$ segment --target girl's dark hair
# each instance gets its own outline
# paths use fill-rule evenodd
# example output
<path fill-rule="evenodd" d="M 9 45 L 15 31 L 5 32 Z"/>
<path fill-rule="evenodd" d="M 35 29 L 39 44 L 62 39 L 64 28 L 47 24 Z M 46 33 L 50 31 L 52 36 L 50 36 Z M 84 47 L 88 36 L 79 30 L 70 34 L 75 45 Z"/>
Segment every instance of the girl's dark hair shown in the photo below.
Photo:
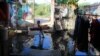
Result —
<path fill-rule="evenodd" d="M 79 11 L 78 10 L 78 6 L 74 11 L 74 12 L 77 16 Z"/>
<path fill-rule="evenodd" d="M 78 12 L 79 8 L 77 4 L 76 6 L 75 4 L 76 8 L 74 11 L 75 14 L 78 15 L 79 11 Z"/>

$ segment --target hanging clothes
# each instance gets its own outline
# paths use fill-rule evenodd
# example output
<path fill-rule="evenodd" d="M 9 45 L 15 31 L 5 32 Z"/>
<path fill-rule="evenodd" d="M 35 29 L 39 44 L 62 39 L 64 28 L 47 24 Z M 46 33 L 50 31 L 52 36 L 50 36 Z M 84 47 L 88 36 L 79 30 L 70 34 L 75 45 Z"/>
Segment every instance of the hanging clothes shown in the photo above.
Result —
<path fill-rule="evenodd" d="M 5 2 L 0 2 L 0 24 L 5 25 L 3 26 L 8 26 L 8 16 L 9 12 L 8 14 L 9 9 L 8 11 L 9 8 L 7 3 Z"/>
<path fill-rule="evenodd" d="M 73 36 L 77 44 L 77 48 L 81 51 L 83 51 L 87 52 L 88 50 L 88 34 L 89 22 L 88 18 L 87 18 L 83 16 L 77 16 L 76 22 L 75 25 L 74 36 Z"/>
<path fill-rule="evenodd" d="M 100 37 L 99 39 L 100 35 L 100 21 L 99 23 L 100 18 L 99 20 L 97 19 L 93 19 L 91 25 L 90 32 L 91 40 L 90 41 L 94 47 L 95 48 L 99 51 L 100 51 Z"/>
<path fill-rule="evenodd" d="M 22 19 L 23 11 L 22 12 L 22 8 L 21 6 L 18 10 L 17 16 L 19 21 L 19 19 Z"/>
<path fill-rule="evenodd" d="M 25 3 L 22 7 L 23 14 L 22 17 L 24 20 L 26 18 L 29 12 L 29 6 L 26 4 Z"/>
<path fill-rule="evenodd" d="M 13 11 L 9 11 L 12 13 L 11 18 L 11 23 L 13 27 L 16 27 L 16 19 L 17 13 L 17 9 L 15 5 L 12 5 L 12 9 L 11 10 Z"/>

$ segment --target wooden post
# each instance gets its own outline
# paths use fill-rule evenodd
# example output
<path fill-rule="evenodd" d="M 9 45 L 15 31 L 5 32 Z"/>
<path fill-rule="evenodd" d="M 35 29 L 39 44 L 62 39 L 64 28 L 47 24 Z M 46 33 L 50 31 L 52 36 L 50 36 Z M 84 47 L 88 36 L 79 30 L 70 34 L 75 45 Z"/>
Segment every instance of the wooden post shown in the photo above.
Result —
<path fill-rule="evenodd" d="M 9 52 L 8 54 L 8 30 L 6 28 L 2 27 L 0 27 L 0 37 L 1 35 L 0 40 L 0 56 L 8 56 Z"/>

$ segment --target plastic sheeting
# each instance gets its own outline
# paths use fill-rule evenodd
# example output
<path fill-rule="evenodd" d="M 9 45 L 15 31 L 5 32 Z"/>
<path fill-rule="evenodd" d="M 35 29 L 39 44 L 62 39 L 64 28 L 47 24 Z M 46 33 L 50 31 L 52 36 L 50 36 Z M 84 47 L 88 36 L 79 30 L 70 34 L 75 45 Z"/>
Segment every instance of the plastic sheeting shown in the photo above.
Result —
<path fill-rule="evenodd" d="M 53 49 L 53 45 L 52 38 L 48 35 L 44 34 L 44 40 L 42 37 L 43 43 L 43 44 L 42 48 L 45 49 L 49 49 L 49 50 Z M 36 48 L 37 47 L 39 46 L 40 36 L 39 35 L 35 35 L 34 37 L 33 44 Z"/>
<path fill-rule="evenodd" d="M 75 56 L 87 56 L 87 53 L 86 52 L 82 52 L 78 50 L 77 50 L 75 54 Z"/>
<path fill-rule="evenodd" d="M 22 55 L 28 56 L 30 53 L 32 49 L 30 48 L 32 45 L 36 47 L 38 47 L 39 45 L 40 36 L 39 35 L 35 35 L 33 39 L 31 39 L 31 41 L 28 42 L 31 43 L 29 46 L 24 46 L 23 51 L 22 51 Z M 52 42 L 52 38 L 49 35 L 44 34 L 44 36 L 45 37 L 43 41 L 43 49 L 48 49 L 48 50 L 52 50 L 53 49 L 53 42 Z M 29 47 L 29 46 L 31 46 Z M 32 43 L 31 42 L 32 42 Z M 26 44 L 27 45 L 27 44 Z"/>
<path fill-rule="evenodd" d="M 72 38 L 69 38 L 67 46 L 68 48 L 68 52 L 71 53 L 74 51 L 74 46 L 75 44 Z"/>
<path fill-rule="evenodd" d="M 29 54 L 31 50 L 31 48 L 29 48 L 25 47 L 22 52 L 21 54 L 25 56 L 29 56 Z"/>

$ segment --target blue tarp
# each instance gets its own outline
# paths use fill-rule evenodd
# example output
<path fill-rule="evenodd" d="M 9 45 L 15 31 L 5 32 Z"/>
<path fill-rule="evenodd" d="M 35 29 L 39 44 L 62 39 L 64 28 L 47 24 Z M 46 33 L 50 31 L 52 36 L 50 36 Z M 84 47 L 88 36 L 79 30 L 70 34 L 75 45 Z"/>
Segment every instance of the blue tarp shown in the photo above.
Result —
<path fill-rule="evenodd" d="M 87 53 L 86 52 L 82 52 L 78 50 L 77 50 L 75 54 L 75 56 L 87 56 Z"/>
<path fill-rule="evenodd" d="M 68 52 L 71 53 L 74 51 L 74 46 L 75 44 L 72 38 L 69 38 L 68 40 L 67 49 L 68 47 Z"/>
<path fill-rule="evenodd" d="M 43 49 L 53 50 L 51 49 L 53 49 L 53 45 L 52 38 L 48 35 L 44 34 L 44 38 L 45 37 L 43 41 Z M 32 45 L 36 47 L 40 46 L 39 45 L 40 36 L 39 35 L 35 35 L 32 42 L 33 42 Z M 32 49 L 29 47 L 24 47 L 22 53 L 22 55 L 28 56 Z"/>
<path fill-rule="evenodd" d="M 28 56 L 31 50 L 31 48 L 25 47 L 24 49 L 23 47 L 22 55 L 27 56 Z"/>
<path fill-rule="evenodd" d="M 44 40 L 42 37 L 43 43 L 43 49 L 49 49 L 49 50 L 53 48 L 53 44 L 52 39 L 49 35 L 44 34 Z M 34 37 L 33 44 L 36 48 L 37 47 L 39 46 L 40 36 L 39 35 L 35 35 Z"/>

